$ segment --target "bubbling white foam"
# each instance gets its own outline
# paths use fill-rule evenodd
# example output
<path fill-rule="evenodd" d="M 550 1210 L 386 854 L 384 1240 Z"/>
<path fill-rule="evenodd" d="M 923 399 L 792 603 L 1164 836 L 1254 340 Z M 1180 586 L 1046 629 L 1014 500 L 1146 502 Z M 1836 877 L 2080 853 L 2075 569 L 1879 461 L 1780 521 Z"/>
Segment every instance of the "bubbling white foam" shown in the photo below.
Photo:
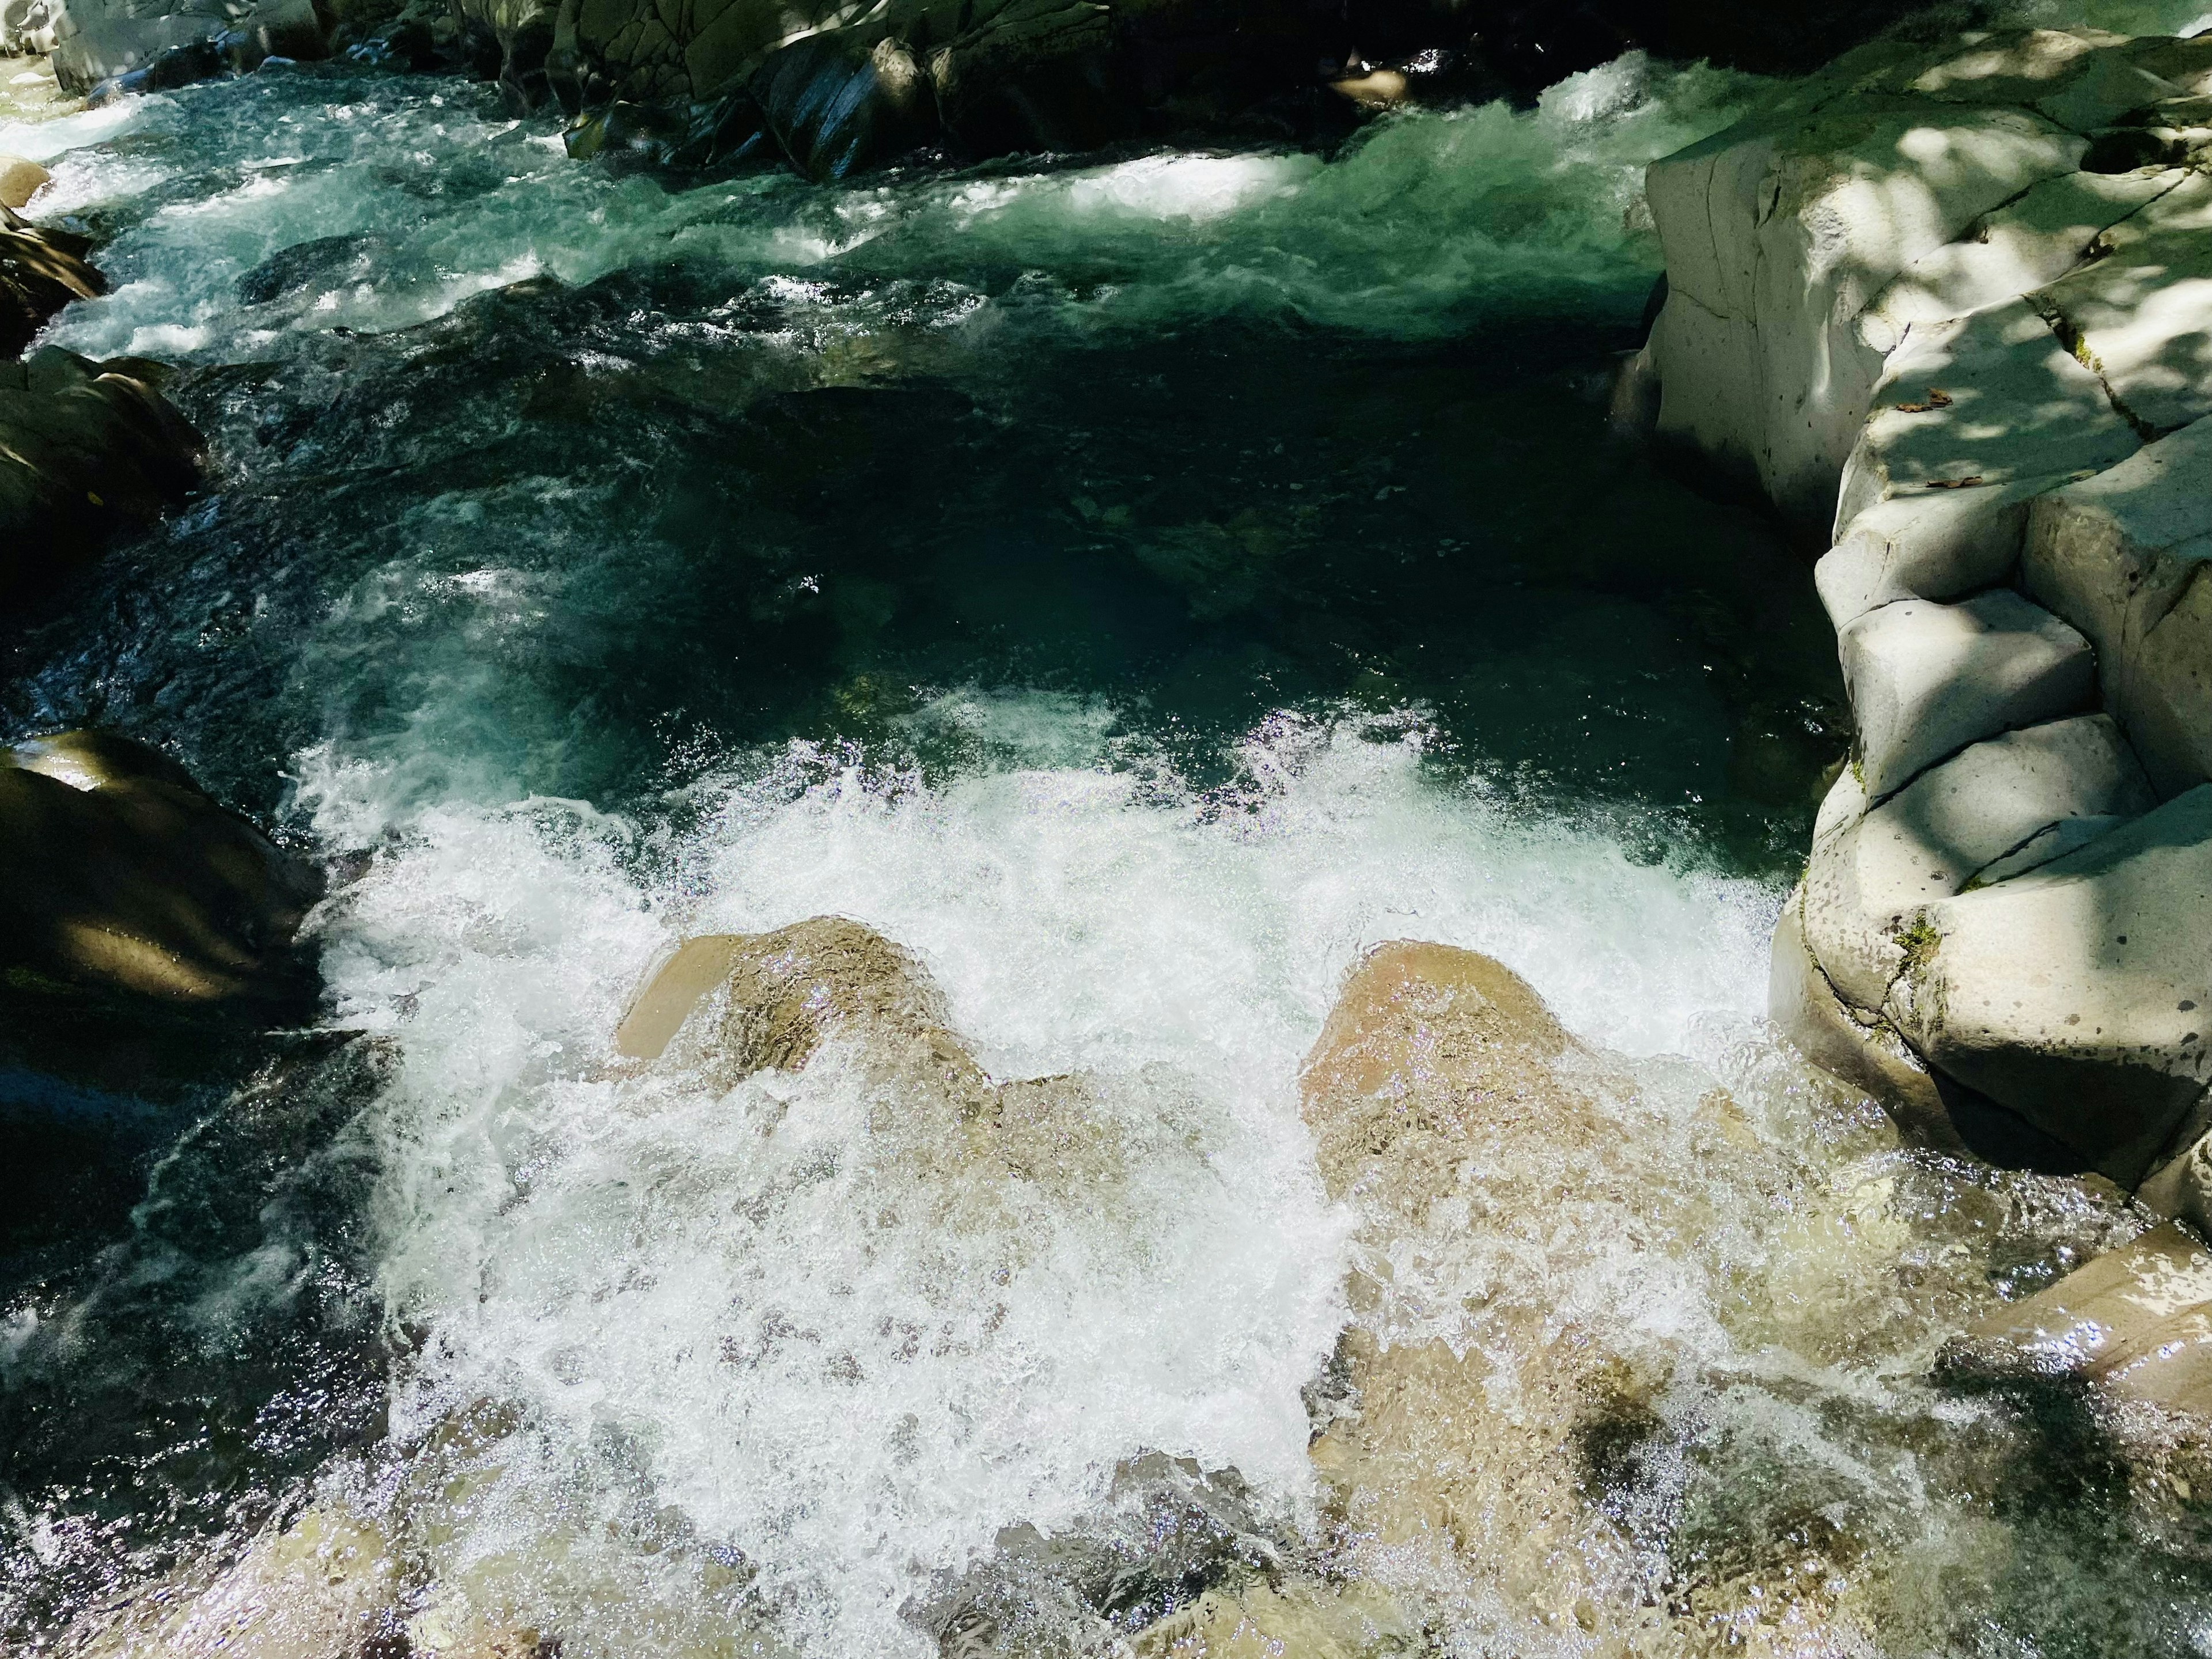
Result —
<path fill-rule="evenodd" d="M 400 836 L 325 922 L 326 971 L 347 1020 L 390 1033 L 403 1059 L 386 1107 L 383 1278 L 395 1320 L 422 1334 L 396 1423 L 404 1436 L 489 1396 L 524 1408 L 539 1449 L 507 1459 L 509 1497 L 481 1510 L 474 1553 L 553 1554 L 544 1516 L 590 1510 L 571 1488 L 606 1489 L 613 1466 L 702 1537 L 742 1551 L 802 1652 L 914 1651 L 900 1607 L 1017 1522 L 1066 1527 L 1101 1501 L 1116 1462 L 1150 1449 L 1235 1468 L 1290 1516 L 1310 1506 L 1304 1387 L 1340 1329 L 1346 1218 L 1325 1203 L 1297 1103 L 1296 1073 L 1346 969 L 1368 944 L 1413 935 L 1486 949 L 1526 972 L 1573 1025 L 1606 1042 L 1641 1050 L 1709 1048 L 1757 1016 L 1762 936 L 1778 896 L 1754 884 L 1633 864 L 1601 835 L 1516 815 L 1428 766 L 1418 723 L 1380 731 L 1278 716 L 1246 743 L 1238 787 L 1198 795 L 1158 776 L 1066 762 L 1101 729 L 1095 710 L 1061 698 L 969 696 L 931 712 L 988 729 L 1001 763 L 927 787 L 798 751 L 721 782 L 720 810 L 671 846 L 574 804 L 441 805 L 388 825 L 380 802 L 407 796 L 387 774 L 324 763 L 310 791 L 334 845 Z M 763 929 L 821 912 L 863 920 L 918 953 L 996 1075 L 1082 1072 L 1121 1170 L 1075 1203 L 1002 1183 L 981 1224 L 943 1225 L 924 1179 L 884 1151 L 878 1086 L 830 1053 L 799 1075 L 756 1078 L 733 1090 L 611 1072 L 609 1036 L 623 1000 L 657 950 L 678 933 Z M 590 1624 L 637 1618 L 637 1591 L 559 1613 L 572 1635 Z"/>

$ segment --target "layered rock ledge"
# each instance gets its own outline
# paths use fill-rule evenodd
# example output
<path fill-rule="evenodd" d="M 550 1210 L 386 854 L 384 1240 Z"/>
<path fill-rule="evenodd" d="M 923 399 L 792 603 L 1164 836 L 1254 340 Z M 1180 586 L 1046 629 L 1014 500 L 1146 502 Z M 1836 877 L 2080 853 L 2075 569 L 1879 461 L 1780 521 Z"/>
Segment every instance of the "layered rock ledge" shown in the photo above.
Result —
<path fill-rule="evenodd" d="M 2212 1220 L 2212 1165 L 2201 1146 L 2212 1111 L 2212 31 L 2187 40 L 2042 30 L 1864 46 L 1729 130 L 1650 167 L 1648 192 L 1665 250 L 1669 290 L 1642 365 L 1659 381 L 1658 433 L 1763 490 L 1786 516 L 1828 537 L 1817 580 L 1836 632 L 1858 734 L 1852 757 L 1820 812 L 1807 872 L 1775 936 L 1772 1015 L 1810 1058 L 1876 1096 L 1928 1138 L 2004 1158 L 2102 1172 L 2172 1214 Z"/>

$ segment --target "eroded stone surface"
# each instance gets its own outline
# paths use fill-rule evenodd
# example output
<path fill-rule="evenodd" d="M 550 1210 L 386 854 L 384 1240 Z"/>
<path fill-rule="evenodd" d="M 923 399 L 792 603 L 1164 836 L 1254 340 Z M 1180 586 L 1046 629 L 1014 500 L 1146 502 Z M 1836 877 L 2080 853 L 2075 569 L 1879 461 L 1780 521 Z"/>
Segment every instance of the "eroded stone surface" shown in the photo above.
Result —
<path fill-rule="evenodd" d="M 2051 318 L 2069 349 L 2097 377 L 2125 416 L 2154 436 L 2212 415 L 2212 174 L 2197 173 L 2101 234 L 2090 258 L 2034 295 L 2032 303 Z"/>
<path fill-rule="evenodd" d="M 2067 856 L 2018 878 L 1940 901 L 1922 909 L 1884 1012 L 1927 1060 L 2006 1105 L 2075 1151 L 2086 1164 L 2130 1187 L 2148 1175 L 2198 1105 L 2212 1072 L 2207 1055 L 2212 998 L 2212 785 L 2189 792 Z"/>
<path fill-rule="evenodd" d="M 2092 820 L 2099 831 L 2150 809 L 2154 800 L 2132 753 L 2111 718 L 2094 714 L 2031 727 L 1973 744 L 1845 827 L 1816 841 L 1806 878 L 1803 911 L 1806 943 L 1836 990 L 1867 1019 L 1877 1017 L 1907 956 L 1902 938 L 1918 908 L 1959 893 L 1996 861 L 2022 850 L 2066 820 Z M 2060 854 L 2052 847 L 2038 863 Z"/>
<path fill-rule="evenodd" d="M 2031 511 L 2022 574 L 2032 592 L 2083 632 L 2096 650 L 2104 699 L 2128 731 L 2157 787 L 2168 795 L 2212 778 L 2212 592 L 2205 576 L 2212 544 L 2212 423 L 2206 419 L 2147 447 L 2124 465 L 2039 499 Z"/>
<path fill-rule="evenodd" d="M 1805 890 L 1801 886 L 1785 906 L 1777 923 L 1770 957 L 1769 1017 L 1784 1036 L 1811 1062 L 1876 1100 L 1918 1141 L 1956 1150 L 1962 1146 L 1929 1069 L 1882 1016 L 1853 1009 L 1844 1002 L 1807 945 L 1804 925 Z"/>
<path fill-rule="evenodd" d="M 2034 304 L 2017 299 L 1953 321 L 1913 325 L 1886 362 L 1872 396 L 1872 407 L 1843 467 L 1836 499 L 1836 523 L 1849 526 L 1877 504 L 1897 496 L 2092 472 L 2131 455 L 2142 441 L 2134 427 L 2114 407 L 2100 378 L 2075 357 Z"/>
<path fill-rule="evenodd" d="M 1841 631 L 1839 644 L 1844 677 L 1860 729 L 1860 781 L 1875 801 L 1897 791 L 1924 769 L 1966 746 L 2008 730 L 2052 720 L 2083 708 L 2093 696 L 2094 664 L 2086 640 L 2063 622 L 2008 590 L 1996 590 L 1954 605 L 1908 600 L 1869 611 Z"/>

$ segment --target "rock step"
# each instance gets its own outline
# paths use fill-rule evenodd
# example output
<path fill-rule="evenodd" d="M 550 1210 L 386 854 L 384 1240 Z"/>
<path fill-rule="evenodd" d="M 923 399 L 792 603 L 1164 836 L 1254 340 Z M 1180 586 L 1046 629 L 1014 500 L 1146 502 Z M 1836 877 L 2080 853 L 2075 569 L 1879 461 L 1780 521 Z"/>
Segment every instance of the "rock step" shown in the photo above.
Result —
<path fill-rule="evenodd" d="M 2014 874 L 2060 856 L 2087 836 L 2066 825 L 2094 825 L 2096 834 L 2150 809 L 2155 802 L 2130 748 L 2110 717 L 2092 714 L 2031 727 L 1972 745 L 1873 809 L 1847 818 L 1815 842 L 1806 878 L 1806 942 L 1838 992 L 1869 1018 L 1880 1012 L 1906 960 L 1905 937 L 1919 907 L 1961 893 L 2002 860 Z"/>
<path fill-rule="evenodd" d="M 2203 579 L 2212 559 L 2212 419 L 2208 417 L 2150 445 L 2118 466 L 2037 499 L 2028 514 L 2021 574 L 2031 593 L 2081 632 L 2097 653 L 2105 702 L 2128 732 L 2155 787 L 2166 796 L 2212 780 L 2212 584 Z"/>
<path fill-rule="evenodd" d="M 1995 590 L 1950 606 L 1921 599 L 1903 601 L 1871 610 L 1840 631 L 1842 670 L 1859 728 L 1858 782 L 1878 802 L 1951 754 L 2005 731 L 2057 718 L 2087 708 L 2094 694 L 2094 663 L 2087 641 L 2065 622 L 2008 591 Z"/>

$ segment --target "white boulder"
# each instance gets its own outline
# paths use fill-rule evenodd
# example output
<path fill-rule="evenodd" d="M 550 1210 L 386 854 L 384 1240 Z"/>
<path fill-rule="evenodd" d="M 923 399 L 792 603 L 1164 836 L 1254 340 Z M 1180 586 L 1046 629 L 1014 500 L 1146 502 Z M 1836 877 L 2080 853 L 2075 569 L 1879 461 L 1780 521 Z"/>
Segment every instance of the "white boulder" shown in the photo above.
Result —
<path fill-rule="evenodd" d="M 2038 726 L 1975 744 L 1847 825 L 1815 842 L 1805 880 L 1804 928 L 1808 946 L 1839 994 L 1869 1019 L 1880 1012 L 1906 957 L 1900 938 L 1920 907 L 1965 890 L 1998 861 L 2025 856 L 2031 845 L 2051 859 L 2067 850 L 2059 826 L 2090 823 L 2100 831 L 2155 804 L 2135 757 L 2109 716 L 2090 714 Z"/>
<path fill-rule="evenodd" d="M 1933 1066 L 1990 1097 L 2075 1151 L 2086 1165 L 2132 1187 L 2154 1167 L 2200 1106 L 2212 1067 L 2212 785 L 2188 793 L 2036 872 L 1924 906 L 1903 937 L 1906 959 L 1883 1010 L 1896 1028 Z"/>
<path fill-rule="evenodd" d="M 2112 404 L 2102 382 L 2067 349 L 2039 312 L 2021 299 L 1948 321 L 1911 327 L 1887 362 L 1875 391 L 1872 409 L 1843 468 L 1835 522 L 1848 526 L 1881 501 L 1900 495 L 2093 472 L 2132 454 L 2142 440 Z"/>
<path fill-rule="evenodd" d="M 2212 588 L 2205 571 L 2212 558 L 2212 418 L 2166 437 L 2118 466 L 2038 500 L 2031 510 L 2021 574 L 2031 592 L 2083 632 L 2097 652 L 2106 705 L 2118 717 L 2161 794 L 2172 794 L 2212 779 Z"/>
<path fill-rule="evenodd" d="M 1995 590 L 1953 606 L 1912 599 L 1869 611 L 1839 632 L 1843 672 L 1859 727 L 1859 779 L 1871 800 L 1881 801 L 1929 768 L 1972 743 L 2078 711 L 2089 703 L 2095 666 L 2087 641 L 2073 628 L 2008 590 Z"/>
<path fill-rule="evenodd" d="M 1646 189 L 1666 252 L 1670 296 L 1652 337 L 1662 385 L 1660 433 L 1690 441 L 1722 464 L 1751 472 L 1786 514 L 1807 524 L 1829 522 L 1836 477 L 1858 434 L 1883 355 L 1857 331 L 1858 318 L 1898 273 L 2041 179 L 2074 171 L 2086 143 L 2040 115 L 2021 109 L 1936 104 L 1923 99 L 1857 95 L 1838 84 L 1829 104 L 1806 112 L 1786 103 L 1650 167 Z"/>

